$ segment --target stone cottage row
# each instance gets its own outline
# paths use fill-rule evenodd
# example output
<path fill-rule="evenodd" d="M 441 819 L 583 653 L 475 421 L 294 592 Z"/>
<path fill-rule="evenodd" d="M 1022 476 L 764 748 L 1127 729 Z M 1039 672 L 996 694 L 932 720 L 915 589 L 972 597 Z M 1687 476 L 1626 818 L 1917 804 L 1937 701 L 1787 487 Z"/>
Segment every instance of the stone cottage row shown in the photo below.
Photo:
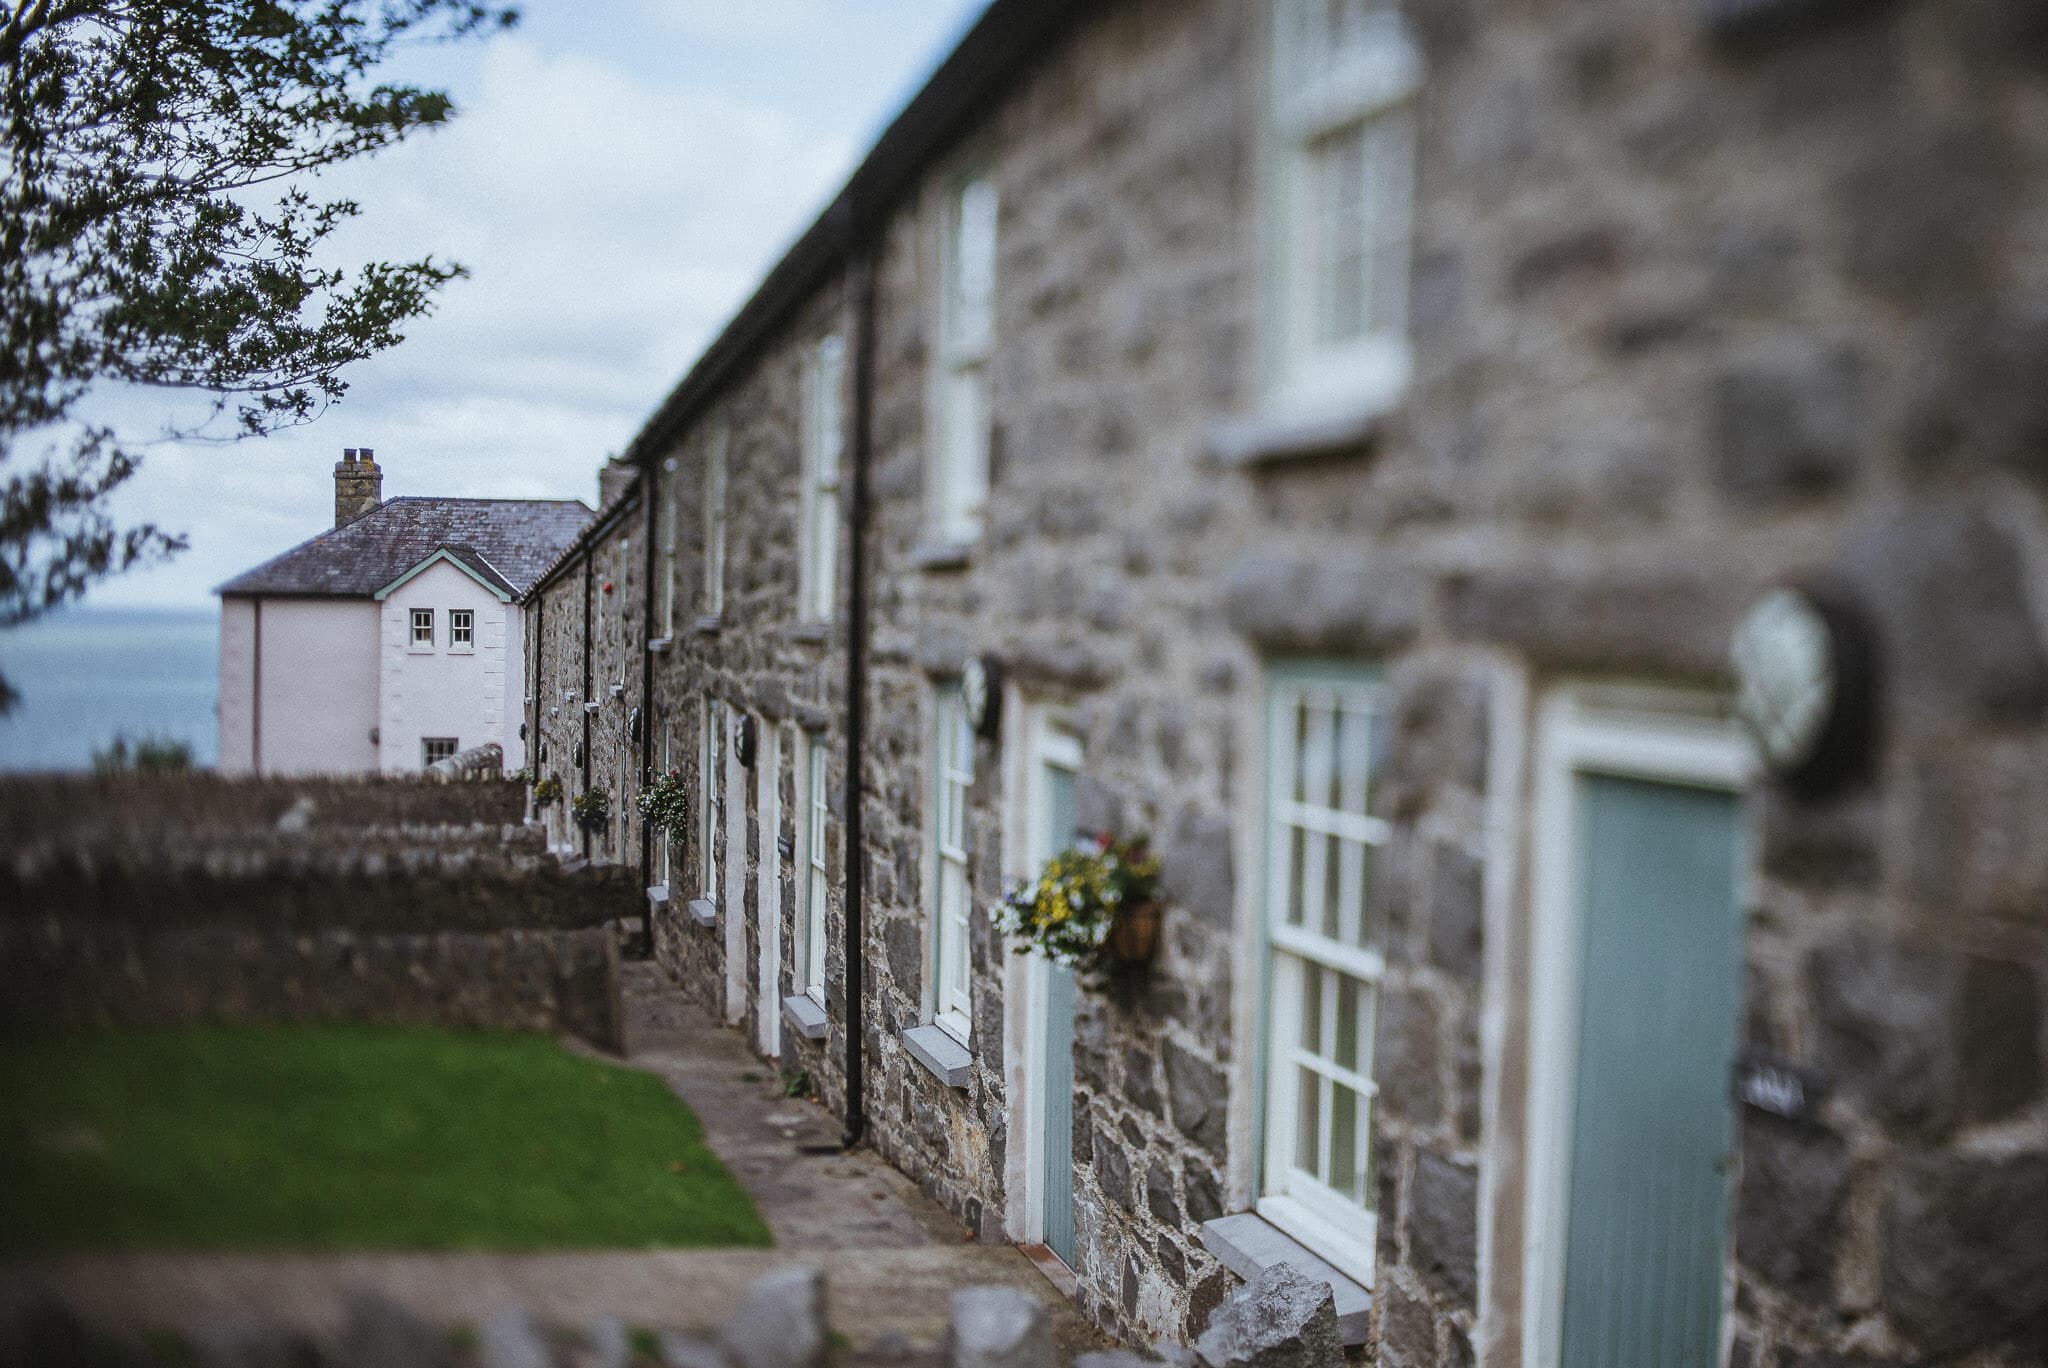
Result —
<path fill-rule="evenodd" d="M 1091 1317 L 1123 1334 L 1190 1338 L 1236 1280 L 1285 1261 L 1331 1283 L 1344 1333 L 1397 1364 L 2031 1363 L 2047 1341 L 2048 1122 L 2042 994 L 2048 966 L 2048 526 L 2039 363 L 2048 358 L 2048 77 L 2022 10 L 1983 0 L 1862 7 L 1751 0 L 1479 7 L 1464 0 L 1129 0 L 1093 5 L 997 0 L 606 475 L 606 507 L 527 599 L 527 719 L 537 774 L 610 798 L 611 823 L 587 837 L 549 807 L 551 839 L 645 869 L 655 952 L 983 1238 L 1045 1246 Z M 1102 987 L 1000 943 L 990 909 L 1080 832 L 1149 833 L 1167 898 L 1162 947 L 1147 973 Z M 691 791 L 688 831 L 650 840 L 628 814 L 641 784 L 672 769 Z M 1762 759 L 1736 721 L 1730 640 L 1745 621 L 1742 697 L 1771 746 Z"/>

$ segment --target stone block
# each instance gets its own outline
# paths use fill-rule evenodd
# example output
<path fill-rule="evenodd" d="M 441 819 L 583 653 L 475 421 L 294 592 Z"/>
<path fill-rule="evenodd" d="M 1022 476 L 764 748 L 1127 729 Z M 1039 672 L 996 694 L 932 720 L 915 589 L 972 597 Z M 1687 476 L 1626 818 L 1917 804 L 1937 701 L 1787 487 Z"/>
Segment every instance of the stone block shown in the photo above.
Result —
<path fill-rule="evenodd" d="M 912 1001 L 920 998 L 922 990 L 923 948 L 922 928 L 916 920 L 907 916 L 898 916 L 887 921 L 883 928 L 885 958 L 896 989 Z"/>
<path fill-rule="evenodd" d="M 1992 129 L 1931 129 L 1902 139 L 1879 139 L 1868 161 L 1842 178 L 1835 195 L 1836 216 L 1841 228 L 1843 262 L 1853 279 L 1893 299 L 1911 302 L 1967 291 L 1981 281 L 1990 247 L 1994 212 L 2010 178 L 1996 164 L 1996 136 Z"/>
<path fill-rule="evenodd" d="M 1181 809 L 1165 839 L 1160 844 L 1160 886 L 1168 899 L 1213 926 L 1230 928 L 1235 912 L 1235 894 L 1232 823 L 1224 816 L 1190 806 Z"/>
<path fill-rule="evenodd" d="M 1409 1296 L 1398 1284 L 1383 1276 L 1377 1286 L 1378 1302 L 1380 1362 L 1386 1368 L 1435 1368 L 1435 1318 L 1426 1301 Z"/>
<path fill-rule="evenodd" d="M 1228 1100 L 1228 1079 L 1222 1070 L 1168 1038 L 1164 1043 L 1163 1053 L 1169 1105 L 1174 1125 L 1194 1144 L 1220 1160 L 1224 1155 Z"/>
<path fill-rule="evenodd" d="M 1475 1306 L 1476 1283 L 1478 1172 L 1425 1149 L 1417 1152 L 1407 1213 L 1411 1261 L 1433 1287 L 1465 1308 Z"/>
<path fill-rule="evenodd" d="M 1299 553 L 1267 549 L 1247 553 L 1225 570 L 1220 587 L 1226 619 L 1233 630 L 1272 650 L 1322 650 L 1351 653 L 1384 651 L 1407 641 L 1418 630 L 1425 598 L 1425 582 L 1413 569 L 1386 556 L 1364 557 L 1355 552 Z"/>
<path fill-rule="evenodd" d="M 447 1333 L 389 1298 L 361 1292 L 344 1299 L 342 1324 L 336 1345 L 343 1368 L 437 1368 L 452 1362 L 453 1354 Z"/>
<path fill-rule="evenodd" d="M 728 1358 L 740 1368 L 828 1368 L 828 1345 L 825 1278 L 821 1269 L 797 1266 L 777 1270 L 762 1277 L 749 1289 L 730 1318 L 720 1328 L 719 1341 Z"/>
<path fill-rule="evenodd" d="M 1000 1286 L 979 1286 L 956 1289 L 952 1297 L 952 1319 L 948 1334 L 948 1361 L 952 1368 L 1054 1368 L 1055 1350 L 1050 1318 L 1043 1304 L 1018 1289 Z"/>
<path fill-rule="evenodd" d="M 1457 845 L 1441 841 L 1432 848 L 1428 941 L 1431 961 L 1451 974 L 1477 984 L 1482 970 L 1484 908 L 1484 867 L 1481 859 Z"/>
<path fill-rule="evenodd" d="M 2013 1340 L 2034 1353 L 2048 1347 L 2048 1241 L 2040 1234 L 2048 1225 L 2048 1158 L 2038 1154 L 2003 1157 L 1935 1153 L 1902 1162 L 1893 1173 L 1884 1233 L 1883 1303 L 1895 1325 L 1930 1358 L 1948 1361 L 1976 1348 Z"/>
<path fill-rule="evenodd" d="M 1098 1129 L 1093 1132 L 1090 1147 L 1097 1184 L 1108 1199 L 1127 1211 L 1135 1210 L 1129 1157 L 1124 1147 L 1116 1137 Z"/>
<path fill-rule="evenodd" d="M 1956 1043 L 1960 1073 L 1960 1110 L 1964 1122 L 2000 1121 L 2032 1103 L 2043 1091 L 2041 987 L 2034 971 L 2026 964 L 1974 957 L 1964 964 L 1957 1002 Z"/>
<path fill-rule="evenodd" d="M 1148 1168 L 1145 1181 L 1146 1204 L 1154 1219 L 1168 1229 L 1179 1229 L 1181 1217 L 1174 1191 L 1173 1176 L 1163 1159 L 1155 1158 Z"/>
<path fill-rule="evenodd" d="M 1601 572 L 1565 571 L 1535 563 L 1460 572 L 1447 578 L 1443 600 L 1445 626 L 1455 637 L 1519 648 L 1538 663 L 1563 668 L 1658 672 L 1714 681 L 1725 675 L 1729 636 L 1750 595 L 1740 577 L 1672 567 L 1711 565 L 1713 553 L 1674 545 L 1655 565 L 1611 563 Z"/>
<path fill-rule="evenodd" d="M 1724 363 L 1711 379 L 1708 403 L 1710 433 L 1717 483 L 1726 495 L 1746 505 L 1768 505 L 1809 498 L 1850 479 L 1864 455 L 1870 386 L 1869 368 L 1860 351 L 1846 344 L 1790 336 L 1753 349 Z"/>
<path fill-rule="evenodd" d="M 1814 1017 L 1814 1054 L 1817 1067 L 1837 1092 L 1861 1104 L 1881 1120 L 1913 1131 L 1944 1129 L 1954 1117 L 1956 1070 L 1953 1063 L 1954 973 L 1950 959 L 1934 952 L 1891 944 L 1859 930 L 1813 949 L 1806 970 Z"/>
<path fill-rule="evenodd" d="M 1221 1216 L 1223 1212 L 1221 1184 L 1213 1172 L 1200 1164 L 1186 1163 L 1183 1173 L 1188 1221 L 1198 1224 L 1205 1223 Z"/>
<path fill-rule="evenodd" d="M 1378 1038 L 1374 1050 L 1381 1100 L 1378 1105 L 1389 1115 L 1411 1125 L 1425 1127 L 1433 1125 L 1443 1114 L 1442 1066 L 1438 1014 L 1433 998 L 1412 989 L 1388 988 L 1382 990 L 1376 1027 Z"/>
<path fill-rule="evenodd" d="M 1734 1224 L 1735 1258 L 1779 1293 L 1820 1305 L 1828 1301 L 1839 1235 L 1842 1205 L 1850 1174 L 1849 1152 L 1841 1139 L 1828 1132 L 1744 1108 L 1740 1129 L 1741 1176 L 1736 1194 Z"/>
<path fill-rule="evenodd" d="M 1195 1347 L 1198 1362 L 1206 1368 L 1340 1368 L 1344 1352 L 1338 1337 L 1334 1298 L 1331 1287 L 1281 1262 L 1261 1270 L 1252 1280 L 1227 1296 L 1211 1316 Z"/>
<path fill-rule="evenodd" d="M 552 1354 L 528 1313 L 523 1308 L 509 1307 L 489 1315 L 478 1327 L 477 1361 L 480 1368 L 553 1368 Z"/>
<path fill-rule="evenodd" d="M 2028 572 L 2019 546 L 1982 506 L 1956 499 L 1921 500 L 1859 530 L 1843 556 L 1841 572 L 1865 597 L 1878 624 L 1887 700 L 1911 719 L 1948 728 L 1968 719 L 1995 725 L 2032 724 L 2048 714 L 2048 656 L 2027 590 Z"/>

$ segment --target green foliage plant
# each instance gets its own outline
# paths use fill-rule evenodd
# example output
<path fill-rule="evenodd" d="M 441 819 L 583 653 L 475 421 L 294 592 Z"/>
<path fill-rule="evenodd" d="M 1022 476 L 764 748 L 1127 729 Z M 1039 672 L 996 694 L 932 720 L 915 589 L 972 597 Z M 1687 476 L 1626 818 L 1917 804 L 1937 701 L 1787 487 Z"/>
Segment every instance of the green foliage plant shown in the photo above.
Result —
<path fill-rule="evenodd" d="M 1160 863 L 1143 835 L 1119 840 L 1104 833 L 1054 856 L 1036 878 L 1014 886 L 995 911 L 996 928 L 1018 948 L 1040 952 L 1059 965 L 1092 968 L 1119 909 L 1155 900 Z"/>
<path fill-rule="evenodd" d="M 592 831 L 602 828 L 610 818 L 610 803 L 608 791 L 600 788 L 592 788 L 580 793 L 571 801 L 572 816 L 585 831 Z"/>
<path fill-rule="evenodd" d="M 640 790 L 637 801 L 642 817 L 652 829 L 671 837 L 682 835 L 688 830 L 688 806 L 681 770 L 671 769 Z"/>

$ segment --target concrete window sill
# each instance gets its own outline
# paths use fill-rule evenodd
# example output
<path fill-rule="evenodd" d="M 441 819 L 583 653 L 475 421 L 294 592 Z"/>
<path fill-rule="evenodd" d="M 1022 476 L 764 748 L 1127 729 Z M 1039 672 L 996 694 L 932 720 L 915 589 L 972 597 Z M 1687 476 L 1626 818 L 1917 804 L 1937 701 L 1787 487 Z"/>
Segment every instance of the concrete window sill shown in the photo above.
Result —
<path fill-rule="evenodd" d="M 941 1027 L 930 1023 L 905 1031 L 902 1038 L 911 1056 L 942 1083 L 951 1088 L 964 1089 L 970 1073 L 971 1057 L 967 1049 Z"/>
<path fill-rule="evenodd" d="M 1312 1278 L 1329 1283 L 1333 1290 L 1340 1338 L 1347 1346 L 1366 1343 L 1371 1309 L 1371 1292 L 1259 1216 L 1248 1212 L 1223 1217 L 1203 1223 L 1200 1235 L 1202 1245 L 1226 1267 L 1247 1281 L 1272 1264 L 1286 1263 Z"/>
<path fill-rule="evenodd" d="M 784 634 L 786 639 L 794 643 L 811 644 L 822 644 L 827 641 L 830 631 L 830 624 L 820 621 L 794 623 L 787 627 Z"/>
<path fill-rule="evenodd" d="M 670 650 L 673 639 L 667 635 L 648 640 L 647 649 L 650 654 L 665 654 Z"/>
<path fill-rule="evenodd" d="M 668 884 L 658 884 L 646 887 L 646 895 L 651 910 L 657 913 L 667 910 L 670 900 L 670 894 Z"/>
<path fill-rule="evenodd" d="M 715 925 L 717 921 L 717 910 L 715 904 L 709 900 L 700 898 L 692 900 L 687 904 L 687 911 L 692 921 L 699 926 L 707 927 Z"/>
<path fill-rule="evenodd" d="M 828 1018 L 823 1008 L 806 993 L 783 998 L 781 1006 L 782 1015 L 798 1036 L 817 1041 L 825 1038 L 829 1028 Z"/>
<path fill-rule="evenodd" d="M 717 635 L 722 627 L 722 619 L 720 615 L 714 613 L 701 615 L 694 620 L 691 628 L 692 632 L 698 635 Z"/>
<path fill-rule="evenodd" d="M 1381 398 L 1346 409 L 1323 409 L 1312 413 L 1270 412 L 1220 420 L 1209 428 L 1205 442 L 1211 455 L 1223 465 L 1244 468 L 1368 449 L 1384 428 L 1394 406 Z"/>
<path fill-rule="evenodd" d="M 943 571 L 964 569 L 968 565 L 972 548 L 971 544 L 962 542 L 925 542 L 913 547 L 909 554 L 909 562 L 913 568 L 926 571 Z"/>

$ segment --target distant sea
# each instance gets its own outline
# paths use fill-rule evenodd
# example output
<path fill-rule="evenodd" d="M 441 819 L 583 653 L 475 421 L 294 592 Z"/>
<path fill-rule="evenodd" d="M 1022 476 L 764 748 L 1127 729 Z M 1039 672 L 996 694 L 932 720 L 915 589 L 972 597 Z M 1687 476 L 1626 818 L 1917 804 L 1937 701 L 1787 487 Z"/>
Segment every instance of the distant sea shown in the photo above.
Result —
<path fill-rule="evenodd" d="M 117 735 L 183 740 L 191 747 L 195 764 L 208 768 L 215 763 L 218 609 L 129 609 L 74 607 L 18 628 L 0 631 L 0 669 L 21 699 L 12 713 L 0 718 L 0 771 L 87 769 L 94 750 L 105 746 Z"/>

